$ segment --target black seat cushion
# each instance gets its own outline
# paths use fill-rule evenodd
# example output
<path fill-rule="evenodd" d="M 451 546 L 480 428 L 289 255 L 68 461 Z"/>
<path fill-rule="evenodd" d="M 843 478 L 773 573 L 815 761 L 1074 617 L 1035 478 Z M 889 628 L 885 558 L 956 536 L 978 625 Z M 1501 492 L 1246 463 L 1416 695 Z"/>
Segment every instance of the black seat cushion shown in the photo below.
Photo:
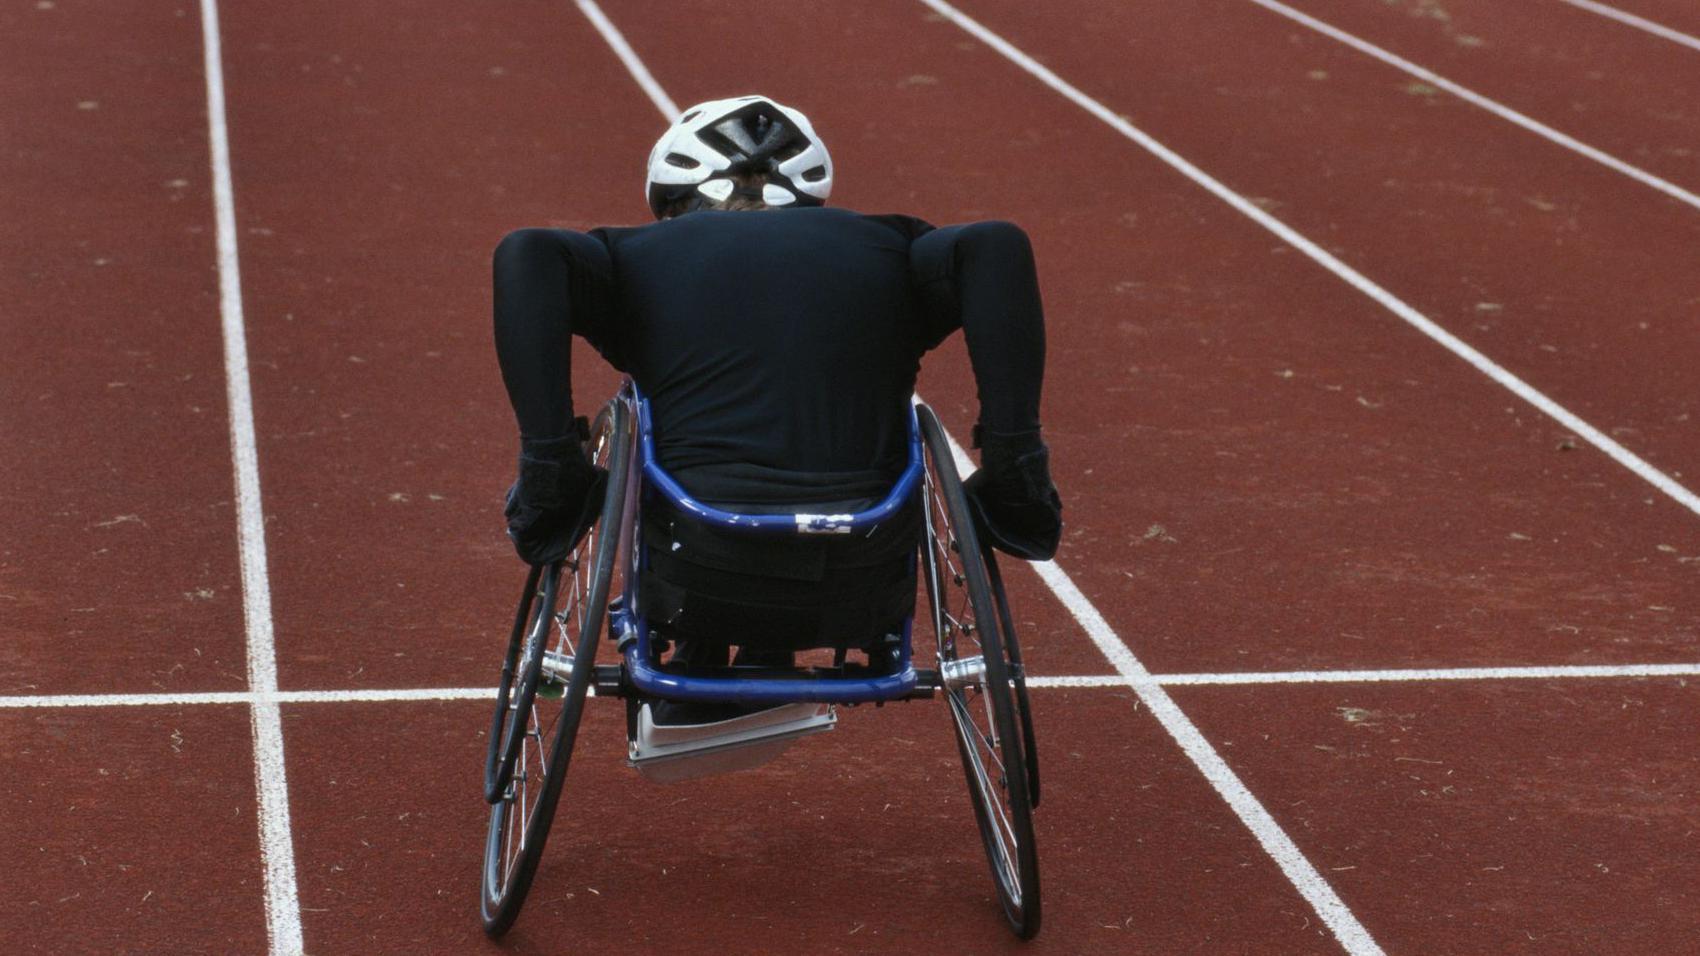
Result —
<path fill-rule="evenodd" d="M 641 539 L 647 555 L 640 589 L 642 614 L 669 638 L 769 649 L 802 649 L 820 647 L 867 648 L 899 630 L 914 608 L 916 583 L 914 555 L 920 527 L 920 509 L 913 503 L 873 530 L 850 534 L 762 535 L 707 526 L 678 511 L 657 495 L 646 499 Z M 806 503 L 785 509 L 764 506 L 765 513 L 804 510 L 814 513 L 852 513 L 872 506 L 874 499 Z M 715 506 L 755 513 L 751 507 L 714 502 Z"/>

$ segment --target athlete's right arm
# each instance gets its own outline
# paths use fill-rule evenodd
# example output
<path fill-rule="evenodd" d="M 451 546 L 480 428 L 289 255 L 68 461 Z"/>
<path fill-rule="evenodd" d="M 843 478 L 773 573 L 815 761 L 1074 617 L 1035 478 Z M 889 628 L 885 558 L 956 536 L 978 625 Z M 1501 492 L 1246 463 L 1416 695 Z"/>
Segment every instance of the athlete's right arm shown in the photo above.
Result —
<path fill-rule="evenodd" d="M 499 363 L 520 432 L 518 476 L 508 495 L 505 511 L 509 535 L 520 557 L 535 565 L 560 559 L 567 553 L 599 501 L 604 476 L 586 459 L 574 421 L 571 397 L 571 337 L 577 333 L 611 358 L 614 320 L 611 261 L 607 245 L 599 235 L 548 229 L 525 229 L 508 234 L 496 248 L 493 258 L 494 331 Z"/>
<path fill-rule="evenodd" d="M 506 235 L 493 254 L 493 303 L 495 343 L 503 377 L 522 439 L 557 439 L 568 435 L 573 421 L 570 372 L 571 336 L 578 333 L 614 362 L 612 264 L 609 249 L 600 235 L 553 229 L 522 229 Z"/>

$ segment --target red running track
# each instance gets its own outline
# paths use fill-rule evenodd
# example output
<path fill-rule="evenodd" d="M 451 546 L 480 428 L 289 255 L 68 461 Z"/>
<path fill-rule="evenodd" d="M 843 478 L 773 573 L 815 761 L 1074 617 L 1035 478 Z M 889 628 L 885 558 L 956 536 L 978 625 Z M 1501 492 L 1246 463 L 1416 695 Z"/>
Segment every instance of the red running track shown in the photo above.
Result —
<path fill-rule="evenodd" d="M 1519 401 L 919 4 L 765 6 L 632 1 L 607 10 L 679 102 L 758 88 L 809 109 L 839 159 L 842 205 L 953 220 L 999 215 L 1027 225 L 1041 257 L 1053 345 L 1046 417 L 1070 507 L 1062 566 L 1155 672 L 1694 661 L 1694 516 Z M 639 168 L 660 116 L 571 3 L 482 10 L 423 0 L 384 11 L 332 4 L 224 10 L 225 66 L 281 687 L 287 690 L 487 685 L 516 576 L 494 514 L 512 450 L 487 329 L 487 249 L 509 227 L 635 221 Z M 3 14 L 7 185 L 0 194 L 19 342 L 3 381 L 19 465 L 6 473 L 7 695 L 241 689 L 242 647 L 195 12 L 49 5 Z M 1041 939 L 1017 946 L 996 918 L 941 714 L 920 706 L 850 713 L 841 731 L 756 774 L 657 789 L 621 768 L 617 715 L 596 710 L 535 899 L 503 949 L 793 952 L 1338 952 L 1310 907 L 1128 690 L 1037 690 L 1048 794 L 1039 819 L 1048 913 Z M 1040 7 L 980 0 L 969 13 L 1674 476 L 1694 467 L 1692 363 L 1675 362 L 1693 306 L 1685 256 L 1699 214 L 1245 2 L 1110 9 L 1071 0 Z M 1679 679 L 1178 688 L 1174 696 L 1376 940 L 1393 952 L 1648 952 L 1693 923 L 1692 813 L 1694 700 Z M 19 952 L 262 951 L 264 897 L 240 707 L 1 708 L 5 866 L 32 889 L 0 906 L 0 937 Z M 284 722 L 301 917 L 308 952 L 460 952 L 483 949 L 474 900 L 483 811 L 476 785 L 485 703 L 286 704 Z M 1681 183 L 1694 117 L 1660 109 L 1647 91 L 1694 66 L 1682 49 L 1573 8 L 1361 7 L 1315 1 L 1303 8 Z M 1012 580 L 1037 673 L 1099 675 L 1112 669 L 1036 577 Z M 970 421 L 972 388 L 954 345 L 929 361 L 922 390 L 956 430 Z M 581 402 L 610 390 L 613 377 L 584 362 Z M 1600 79 L 1564 70 L 1584 56 L 1604 62 Z M 1636 9 L 1681 29 L 1681 10 Z"/>
<path fill-rule="evenodd" d="M 0 695 L 240 691 L 244 683 L 242 598 L 237 568 L 207 160 L 199 23 L 167 5 L 10 4 L 0 15 L 0 315 L 5 344 L 0 383 L 0 434 L 6 436 L 0 490 Z M 233 708 L 162 708 L 0 710 L 0 950 L 10 953 L 263 952 L 266 944 L 246 713 Z"/>

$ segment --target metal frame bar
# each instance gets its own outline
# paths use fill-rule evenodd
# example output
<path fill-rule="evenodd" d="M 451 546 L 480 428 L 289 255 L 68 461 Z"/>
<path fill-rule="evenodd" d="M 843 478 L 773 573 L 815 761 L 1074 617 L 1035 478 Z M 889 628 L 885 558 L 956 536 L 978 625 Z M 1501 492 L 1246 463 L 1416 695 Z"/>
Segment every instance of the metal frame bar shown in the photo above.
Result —
<path fill-rule="evenodd" d="M 912 498 L 924 470 L 921 441 L 917 415 L 912 405 L 908 410 L 909 462 L 891 490 L 883 500 L 870 509 L 852 514 L 795 513 L 754 515 L 740 514 L 713 507 L 694 498 L 662 467 L 656 455 L 649 401 L 633 385 L 628 386 L 630 395 L 636 406 L 639 438 L 638 450 L 642 474 L 646 482 L 678 509 L 707 524 L 734 530 L 771 534 L 846 534 L 870 529 L 890 518 Z"/>
<path fill-rule="evenodd" d="M 638 612 L 637 590 L 641 567 L 640 508 L 635 506 L 648 484 L 684 513 L 714 526 L 758 534 L 849 533 L 874 527 L 891 517 L 917 494 L 925 468 L 918 416 L 912 404 L 909 410 L 909 463 L 887 496 L 870 510 L 844 515 L 795 514 L 745 515 L 717 509 L 694 499 L 661 466 L 655 456 L 653 427 L 647 400 L 628 379 L 621 395 L 635 406 L 638 431 L 633 467 L 645 481 L 628 483 L 633 506 L 626 508 L 625 546 L 629 548 L 624 596 L 610 614 L 610 626 L 624 659 L 623 676 L 616 689 L 608 686 L 599 667 L 596 690 L 678 700 L 764 704 L 800 702 L 849 704 L 873 703 L 931 697 L 940 684 L 936 671 L 923 674 L 912 665 L 912 616 L 904 621 L 896 666 L 891 674 L 874 677 L 840 677 L 799 671 L 796 677 L 714 677 L 673 674 L 654 666 L 649 624 Z"/>

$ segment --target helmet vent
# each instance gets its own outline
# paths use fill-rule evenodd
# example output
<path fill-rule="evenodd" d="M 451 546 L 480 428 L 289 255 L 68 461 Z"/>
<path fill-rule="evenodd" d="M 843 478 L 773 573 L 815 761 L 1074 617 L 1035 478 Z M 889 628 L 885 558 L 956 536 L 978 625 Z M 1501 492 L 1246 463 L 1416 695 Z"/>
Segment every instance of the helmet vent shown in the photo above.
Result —
<path fill-rule="evenodd" d="M 819 182 L 825 179 L 826 175 L 826 171 L 824 166 L 815 166 L 803 173 L 801 177 L 805 182 Z"/>
<path fill-rule="evenodd" d="M 687 170 L 696 168 L 701 165 L 697 160 L 679 153 L 668 153 L 664 160 L 668 165 Z"/>

